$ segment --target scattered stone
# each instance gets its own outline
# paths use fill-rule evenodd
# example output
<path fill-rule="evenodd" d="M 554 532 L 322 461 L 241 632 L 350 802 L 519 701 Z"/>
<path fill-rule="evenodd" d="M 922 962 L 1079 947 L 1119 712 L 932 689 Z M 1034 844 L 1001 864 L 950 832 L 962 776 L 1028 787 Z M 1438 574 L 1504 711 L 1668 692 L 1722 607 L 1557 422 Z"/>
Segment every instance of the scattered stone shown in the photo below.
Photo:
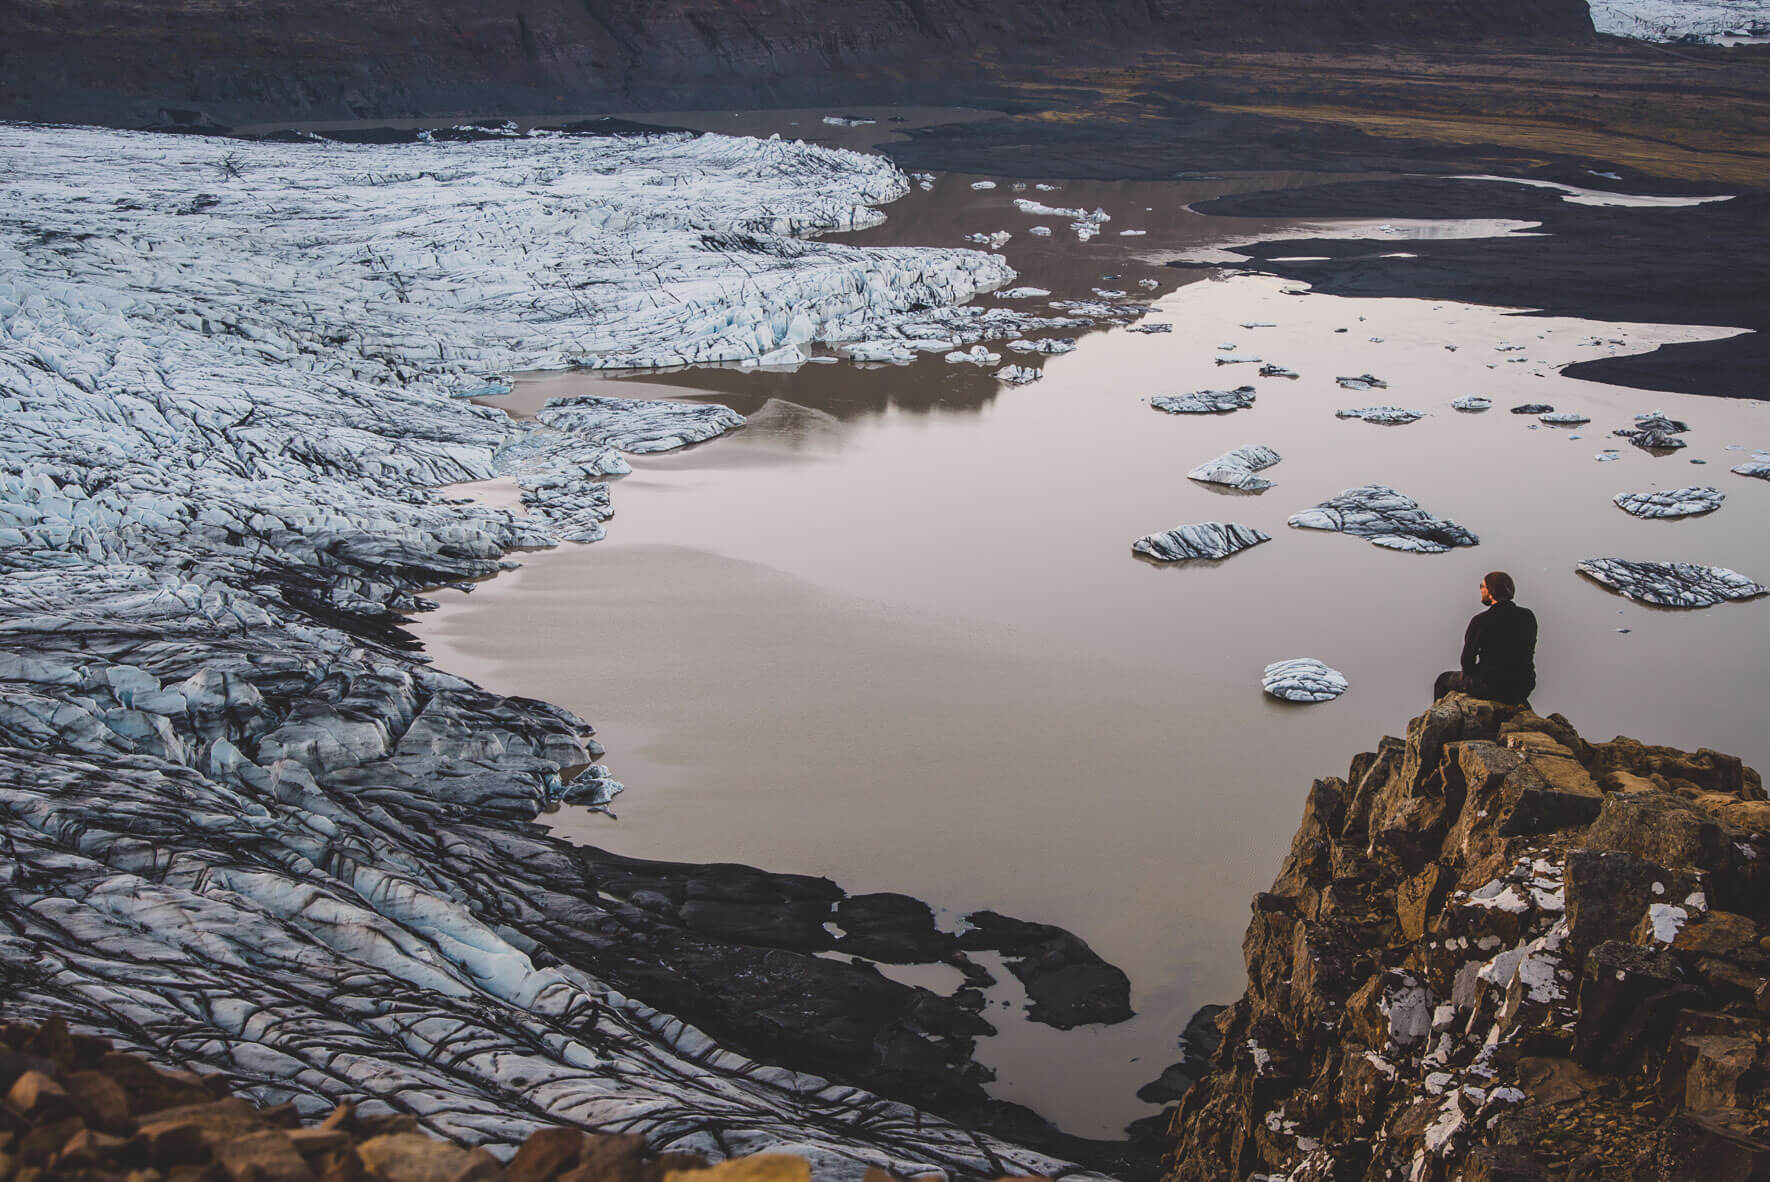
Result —
<path fill-rule="evenodd" d="M 1268 694 L 1286 701 L 1312 703 L 1330 700 L 1343 694 L 1348 687 L 1348 682 L 1344 675 L 1313 658 L 1293 658 L 1269 664 L 1263 671 L 1263 689 Z"/>
<path fill-rule="evenodd" d="M 1142 537 L 1132 544 L 1133 551 L 1161 561 L 1178 561 L 1194 559 L 1222 559 L 1253 546 L 1270 540 L 1270 535 L 1251 527 L 1232 523 L 1204 522 Z"/>
<path fill-rule="evenodd" d="M 1255 400 L 1255 388 L 1251 386 L 1242 386 L 1232 390 L 1203 390 L 1176 396 L 1156 396 L 1151 399 L 1151 406 L 1156 409 L 1175 414 L 1225 413 L 1251 407 Z"/>
<path fill-rule="evenodd" d="M 1668 607 L 1697 608 L 1711 606 L 1729 600 L 1742 600 L 1770 593 L 1770 589 L 1733 570 L 1690 563 L 1643 562 L 1616 558 L 1585 559 L 1576 565 L 1576 570 L 1626 597 Z"/>
<path fill-rule="evenodd" d="M 1273 449 L 1259 445 L 1245 445 L 1194 468 L 1188 474 L 1189 479 L 1229 486 L 1248 491 L 1262 490 L 1274 486 L 1272 482 L 1254 474 L 1280 462 L 1282 457 Z"/>
<path fill-rule="evenodd" d="M 1291 527 L 1342 532 L 1366 539 L 1379 546 L 1421 553 L 1439 553 L 1455 547 L 1478 545 L 1478 537 L 1454 522 L 1437 518 L 1420 508 L 1416 502 L 1388 486 L 1373 484 L 1346 490 L 1340 495 L 1288 518 Z"/>
<path fill-rule="evenodd" d="M 1688 487 L 1658 492 L 1617 494 L 1613 499 L 1615 504 L 1632 515 L 1645 518 L 1674 518 L 1707 513 L 1718 509 L 1724 501 L 1724 494 L 1712 487 Z"/>

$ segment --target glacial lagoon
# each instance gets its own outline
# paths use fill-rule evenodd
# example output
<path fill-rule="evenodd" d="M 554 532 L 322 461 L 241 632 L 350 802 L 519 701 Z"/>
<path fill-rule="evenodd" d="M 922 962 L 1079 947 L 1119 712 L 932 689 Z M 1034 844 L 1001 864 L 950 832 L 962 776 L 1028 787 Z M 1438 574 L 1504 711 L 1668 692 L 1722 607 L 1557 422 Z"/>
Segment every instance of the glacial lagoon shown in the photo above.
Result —
<path fill-rule="evenodd" d="M 1484 571 L 1508 569 L 1542 622 L 1537 707 L 1565 713 L 1583 733 L 1723 750 L 1770 767 L 1762 721 L 1770 599 L 1678 612 L 1626 600 L 1574 571 L 1580 559 L 1607 557 L 1713 564 L 1770 580 L 1770 483 L 1730 472 L 1770 444 L 1770 409 L 1761 403 L 1628 390 L 1560 377 L 1563 364 L 1734 331 L 1584 321 L 1437 301 L 1334 298 L 1234 267 L 1237 241 L 1355 235 L 1404 265 L 1411 237 L 1529 233 L 1528 224 L 1250 223 L 1189 212 L 1209 196 L 1309 180 L 1278 175 L 1143 184 L 941 176 L 886 207 L 885 224 L 828 241 L 941 247 L 1008 230 L 999 253 L 1040 296 L 975 301 L 1037 312 L 1050 300 L 1150 305 L 1135 321 L 1030 335 L 1075 338 L 1075 350 L 1047 356 L 984 342 L 1000 364 L 947 363 L 936 351 L 904 364 L 697 368 L 641 375 L 532 374 L 483 404 L 528 417 L 549 399 L 581 394 L 723 403 L 748 417 L 741 430 L 675 453 L 632 457 L 633 473 L 614 482 L 606 541 L 523 555 L 524 566 L 462 593 L 444 588 L 415 628 L 438 665 L 497 690 L 563 703 L 594 721 L 622 793 L 610 818 L 569 806 L 547 818 L 559 834 L 630 856 L 749 863 L 830 877 L 850 891 L 898 891 L 930 901 L 948 925 L 983 907 L 1066 927 L 1131 976 L 1135 1020 L 1062 1032 L 1018 1020 L 1024 996 L 1004 972 L 985 1012 L 1003 1033 L 978 1045 L 998 1096 L 1027 1104 L 1073 1133 L 1106 1138 L 1155 1109 L 1133 1095 L 1176 1057 L 1174 1039 L 1195 1007 L 1236 995 L 1248 897 L 1266 886 L 1314 777 L 1342 773 L 1362 736 L 1398 732 L 1427 702 L 1433 675 L 1452 665 Z M 1418 555 L 1286 524 L 1293 514 L 1369 482 L 1388 485 L 1479 536 L 1480 545 Z M 1245 524 L 1273 540 L 1221 560 L 1157 564 L 1130 552 L 1137 537 L 1207 520 Z M 1346 674 L 1351 688 L 1335 702 L 1295 707 L 1261 694 L 1265 665 L 1311 656 Z M 1674 521 L 1631 518 L 1613 497 L 1711 485 L 1725 494 L 1719 510 Z M 1248 444 L 1278 452 L 1257 493 L 1187 479 L 1195 466 Z M 1654 409 L 1690 424 L 1683 450 L 1650 454 L 1611 434 Z M 1152 397 L 1253 385 L 1253 405 L 1227 414 L 1162 414 Z M 1091 239 L 1014 207 L 1015 198 L 1111 214 Z M 1402 426 L 1335 415 L 1379 403 L 1425 412 Z M 1559 427 L 1508 410 L 1533 401 L 1592 420 Z M 991 375 L 1007 364 L 1038 365 L 1041 379 L 1014 387 Z M 958 985 L 937 971 L 882 968 L 944 992 Z M 487 504 L 516 504 L 508 483 L 464 487 Z M 1364 374 L 1385 386 L 1349 389 L 1335 380 Z M 1485 412 L 1452 408 L 1470 395 L 1491 400 Z"/>

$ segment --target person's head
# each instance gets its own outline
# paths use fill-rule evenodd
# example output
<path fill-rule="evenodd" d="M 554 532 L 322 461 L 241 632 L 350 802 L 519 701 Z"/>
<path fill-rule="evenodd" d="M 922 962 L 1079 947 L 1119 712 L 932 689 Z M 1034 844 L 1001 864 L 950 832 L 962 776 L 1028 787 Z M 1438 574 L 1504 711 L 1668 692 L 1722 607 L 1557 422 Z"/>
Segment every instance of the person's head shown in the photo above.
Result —
<path fill-rule="evenodd" d="M 1480 588 L 1480 596 L 1483 604 L 1491 605 L 1497 602 L 1511 602 L 1515 594 L 1515 584 L 1510 575 L 1502 571 L 1493 571 L 1485 575 Z"/>

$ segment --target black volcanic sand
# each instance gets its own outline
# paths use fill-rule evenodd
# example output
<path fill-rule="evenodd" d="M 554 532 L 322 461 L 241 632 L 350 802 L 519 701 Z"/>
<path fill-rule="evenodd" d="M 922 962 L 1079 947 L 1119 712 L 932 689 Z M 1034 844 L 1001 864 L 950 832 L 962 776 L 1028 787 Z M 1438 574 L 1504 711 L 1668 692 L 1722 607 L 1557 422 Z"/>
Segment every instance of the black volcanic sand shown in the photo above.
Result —
<path fill-rule="evenodd" d="M 1541 222 L 1533 233 L 1475 240 L 1412 240 L 1407 245 L 1408 258 L 1394 257 L 1392 245 L 1322 239 L 1238 246 L 1253 269 L 1309 283 L 1317 291 L 1347 296 L 1432 298 L 1539 309 L 1546 314 L 1618 321 L 1735 326 L 1755 330 L 1726 340 L 1669 345 L 1647 354 L 1598 359 L 1570 366 L 1568 376 L 1636 388 L 1739 397 L 1770 397 L 1770 211 L 1770 193 L 1742 193 L 1726 201 L 1679 207 L 1612 207 L 1569 204 L 1556 189 L 1446 178 L 1411 178 L 1389 182 L 1359 182 L 1222 197 L 1196 207 L 1201 213 L 1243 217 L 1294 218 L 1492 217 Z M 1630 188 L 1583 173 L 1560 178 L 1581 187 Z"/>
<path fill-rule="evenodd" d="M 1652 176 L 1601 161 L 1563 157 L 1547 160 L 1488 145 L 1449 145 L 1374 136 L 1340 125 L 1313 125 L 1199 108 L 1184 119 L 1031 123 L 1012 119 L 914 130 L 910 142 L 883 148 L 906 168 L 963 167 L 968 172 L 1026 177 L 1177 178 L 1259 169 L 1457 173 L 1495 172 L 1620 193 L 1667 196 L 1734 194 L 1733 200 L 1683 207 L 1612 207 L 1571 204 L 1556 190 L 1434 175 L 1326 184 L 1223 197 L 1194 207 L 1203 214 L 1278 219 L 1511 218 L 1542 223 L 1535 232 L 1496 239 L 1409 241 L 1410 258 L 1394 258 L 1394 245 L 1346 240 L 1290 240 L 1238 248 L 1253 269 L 1310 283 L 1315 290 L 1341 295 L 1440 299 L 1538 309 L 1547 314 L 1620 321 L 1731 326 L 1754 331 L 1727 340 L 1671 345 L 1647 354 L 1582 362 L 1565 371 L 1573 377 L 1642 389 L 1737 397 L 1770 397 L 1770 190 Z M 1594 169 L 1618 174 L 1620 182 L 1595 175 Z"/>

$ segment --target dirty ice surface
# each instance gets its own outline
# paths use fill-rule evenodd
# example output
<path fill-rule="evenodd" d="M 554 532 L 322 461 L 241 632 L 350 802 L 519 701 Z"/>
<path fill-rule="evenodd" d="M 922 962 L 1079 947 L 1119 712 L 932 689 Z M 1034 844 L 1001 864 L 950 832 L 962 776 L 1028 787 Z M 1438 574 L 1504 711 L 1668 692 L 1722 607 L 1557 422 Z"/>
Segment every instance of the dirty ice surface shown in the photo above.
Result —
<path fill-rule="evenodd" d="M 1013 277 L 998 257 L 956 248 L 905 250 L 820 244 L 802 236 L 875 224 L 907 180 L 884 160 L 783 142 L 678 135 L 375 147 L 241 142 L 0 124 L 0 719 L 0 991 L 17 1017 L 63 1013 L 158 1059 L 230 1074 L 245 1093 L 316 1115 L 340 1100 L 415 1113 L 429 1130 L 507 1151 L 534 1128 L 566 1122 L 714 1155 L 786 1148 L 809 1156 L 821 1176 L 1053 1174 L 1062 1165 L 809 1075 L 751 1062 L 582 970 L 603 900 L 568 856 L 527 825 L 563 780 L 603 752 L 580 717 L 539 701 L 498 697 L 423 662 L 393 630 L 423 588 L 492 576 L 511 550 L 600 535 L 609 478 L 632 470 L 620 451 L 647 454 L 740 427 L 735 411 L 678 402 L 567 403 L 521 423 L 459 396 L 503 389 L 502 371 L 564 365 L 648 365 L 677 360 L 790 361 L 820 343 L 887 335 Z M 450 501 L 425 487 L 508 476 L 526 512 Z"/>

